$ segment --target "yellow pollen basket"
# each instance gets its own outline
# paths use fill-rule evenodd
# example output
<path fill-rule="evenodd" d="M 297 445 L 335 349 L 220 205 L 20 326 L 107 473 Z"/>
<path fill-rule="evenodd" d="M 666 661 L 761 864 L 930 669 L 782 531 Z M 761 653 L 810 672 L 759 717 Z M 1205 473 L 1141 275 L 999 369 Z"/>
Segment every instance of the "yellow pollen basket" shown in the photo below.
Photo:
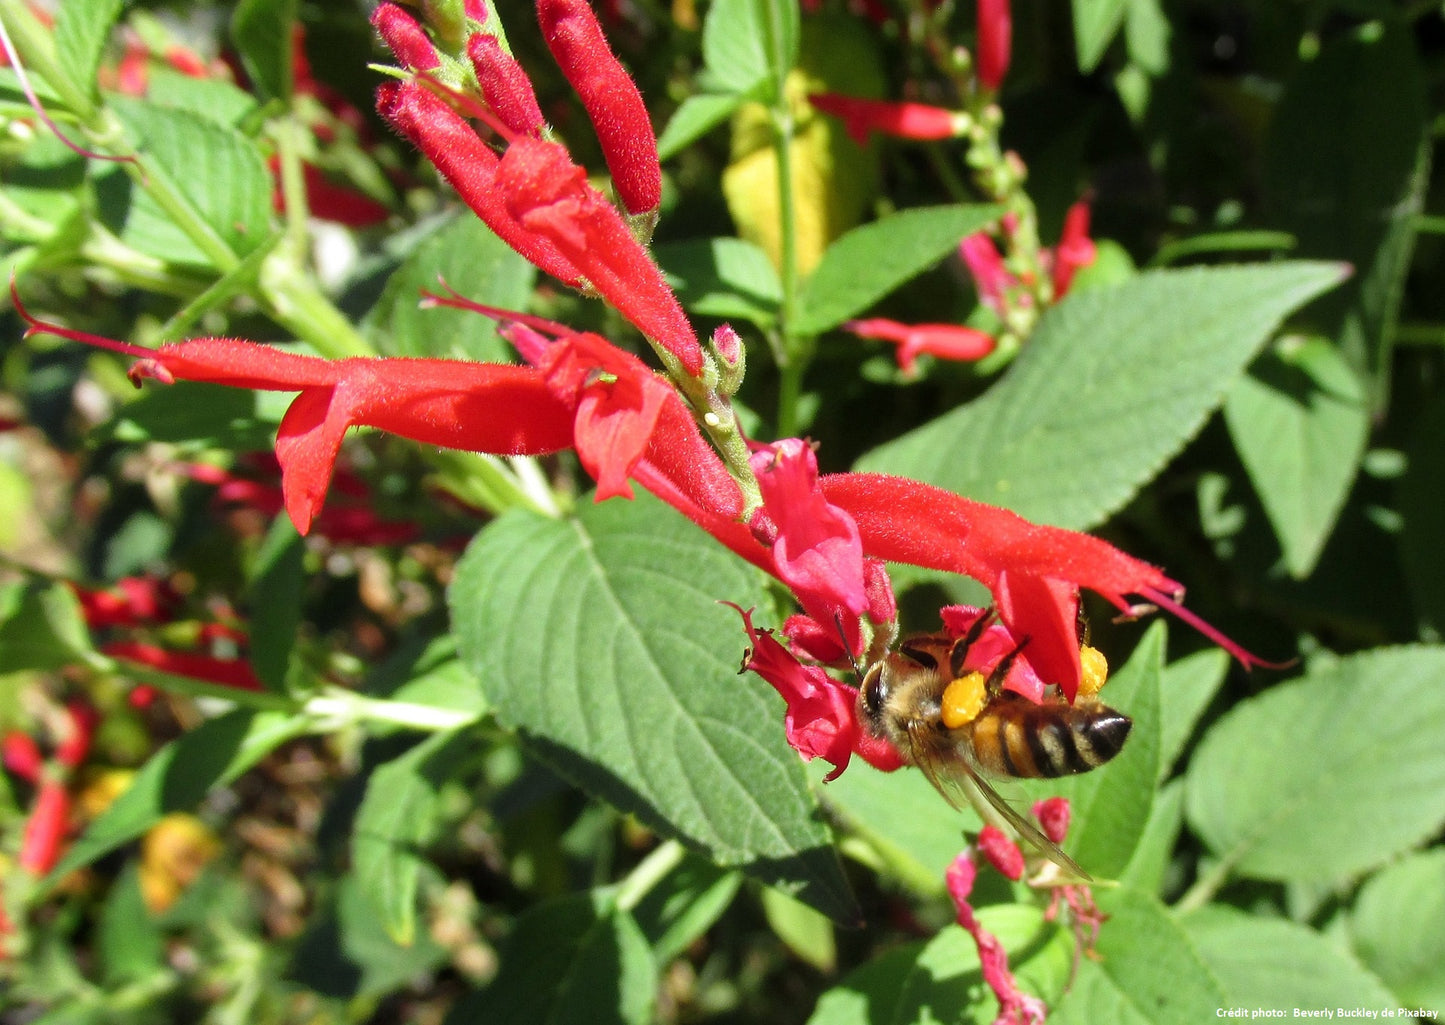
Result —
<path fill-rule="evenodd" d="M 1080 649 L 1081 677 L 1077 695 L 1085 697 L 1093 697 L 1102 689 L 1108 677 L 1108 662 L 1102 652 L 1088 645 L 1082 645 Z"/>
<path fill-rule="evenodd" d="M 946 685 L 941 700 L 941 721 L 947 729 L 956 729 L 971 723 L 980 713 L 986 702 L 987 692 L 986 679 L 982 673 L 975 671 L 953 680 Z"/>

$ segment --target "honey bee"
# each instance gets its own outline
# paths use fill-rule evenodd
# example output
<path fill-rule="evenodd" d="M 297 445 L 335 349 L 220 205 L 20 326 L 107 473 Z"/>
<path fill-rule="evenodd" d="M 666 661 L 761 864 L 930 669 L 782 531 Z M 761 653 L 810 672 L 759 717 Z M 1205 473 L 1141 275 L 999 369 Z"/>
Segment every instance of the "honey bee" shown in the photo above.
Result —
<path fill-rule="evenodd" d="M 1004 824 L 1059 866 L 1086 880 L 1090 876 L 995 791 L 985 777 L 1052 778 L 1090 771 L 1117 756 L 1133 727 L 1130 718 L 1082 692 L 1073 705 L 1055 694 L 1040 704 L 1002 689 L 1004 678 L 1023 645 L 1004 657 L 988 677 L 964 671 L 968 648 L 982 632 L 982 621 L 965 636 L 925 635 L 907 639 L 893 652 L 871 666 L 863 676 L 858 695 L 858 722 L 873 736 L 889 741 L 908 763 L 918 766 L 937 790 L 955 807 L 972 806 L 987 823 Z"/>

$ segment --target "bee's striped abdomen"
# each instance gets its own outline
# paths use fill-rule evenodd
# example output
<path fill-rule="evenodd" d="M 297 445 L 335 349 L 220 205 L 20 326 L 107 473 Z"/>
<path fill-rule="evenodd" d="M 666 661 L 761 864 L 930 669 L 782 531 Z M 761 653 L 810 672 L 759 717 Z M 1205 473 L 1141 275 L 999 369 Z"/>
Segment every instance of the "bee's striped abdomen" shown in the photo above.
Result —
<path fill-rule="evenodd" d="M 1100 704 L 1073 706 L 1047 703 L 1039 705 L 1022 698 L 1003 698 L 992 703 L 970 726 L 973 755 L 981 768 L 995 775 L 1022 778 L 1050 778 L 1084 772 L 1102 765 L 1119 753 L 1133 725 L 1129 717 Z"/>

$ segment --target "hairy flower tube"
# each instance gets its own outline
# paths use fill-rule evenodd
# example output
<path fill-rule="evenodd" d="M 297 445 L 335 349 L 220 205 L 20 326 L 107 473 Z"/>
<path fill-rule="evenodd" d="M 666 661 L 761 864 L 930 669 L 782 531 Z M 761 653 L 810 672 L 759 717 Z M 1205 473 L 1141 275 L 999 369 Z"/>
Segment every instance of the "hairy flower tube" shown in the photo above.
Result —
<path fill-rule="evenodd" d="M 917 357 L 925 354 L 944 359 L 970 362 L 979 360 L 993 352 L 996 344 L 994 338 L 986 332 L 965 325 L 943 324 L 904 324 L 884 318 L 870 318 L 845 322 L 843 328 L 862 338 L 885 340 L 898 344 L 897 358 L 900 369 L 906 374 L 915 373 Z"/>
<path fill-rule="evenodd" d="M 963 135 L 970 121 L 967 115 L 947 109 L 914 102 L 883 101 L 831 93 L 816 93 L 809 96 L 809 101 L 813 107 L 842 121 L 850 137 L 860 146 L 866 145 L 869 135 L 874 132 L 900 138 L 923 141 L 941 140 Z"/>

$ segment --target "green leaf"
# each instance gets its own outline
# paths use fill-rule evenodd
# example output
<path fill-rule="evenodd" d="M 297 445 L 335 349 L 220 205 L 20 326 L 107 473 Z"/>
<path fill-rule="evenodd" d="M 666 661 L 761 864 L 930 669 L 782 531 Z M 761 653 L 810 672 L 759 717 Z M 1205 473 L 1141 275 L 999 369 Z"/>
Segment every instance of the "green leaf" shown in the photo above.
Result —
<path fill-rule="evenodd" d="M 1297 580 L 1308 576 L 1317 562 L 1352 485 L 1368 438 L 1370 417 L 1365 392 L 1356 374 L 1328 341 L 1316 339 L 1293 339 L 1262 356 L 1246 375 L 1236 381 L 1223 406 L 1226 425 L 1279 540 L 1287 569 Z"/>
<path fill-rule="evenodd" d="M 1436 741 L 1445 731 L 1445 647 L 1415 646 L 1372 651 L 1346 658 L 1237 705 L 1208 732 L 1191 759 L 1186 807 L 1189 822 L 1209 848 L 1238 874 L 1253 878 L 1295 881 L 1329 881 L 1366 870 L 1434 834 L 1445 824 L 1445 748 Z"/>
<path fill-rule="evenodd" d="M 152 157 L 152 173 L 164 175 L 218 241 L 240 256 L 268 242 L 271 228 L 271 179 L 255 143 L 240 133 L 194 113 L 169 109 L 125 97 L 113 97 L 111 103 L 137 147 Z M 135 186 L 123 172 L 112 170 L 96 177 L 101 220 L 127 244 L 148 255 L 173 263 L 207 265 L 211 261 L 146 191 Z"/>
<path fill-rule="evenodd" d="M 30 670 L 57 670 L 81 660 L 93 650 L 88 631 L 79 602 L 72 590 L 62 583 L 10 582 L 0 588 L 0 675 Z"/>
<path fill-rule="evenodd" d="M 305 543 L 287 516 L 276 516 L 249 569 L 248 605 L 250 614 L 250 662 L 257 675 L 270 691 L 285 693 L 287 672 L 303 613 Z"/>
<path fill-rule="evenodd" d="M 399 946 L 411 946 L 416 940 L 416 898 L 421 869 L 426 859 L 419 849 L 432 831 L 441 788 L 453 775 L 458 764 L 476 743 L 470 734 L 455 732 L 434 735 L 371 773 L 352 832 L 352 866 L 355 877 L 380 917 L 385 932 Z"/>
<path fill-rule="evenodd" d="M 1297 1012 L 1328 1009 L 1396 1007 L 1398 1000 L 1377 978 L 1339 946 L 1309 928 L 1282 919 L 1254 917 L 1233 908 L 1213 904 L 1182 918 L 1180 922 L 1225 988 L 1231 1006 L 1283 1011 L 1285 1017 L 1298 1017 Z"/>
<path fill-rule="evenodd" d="M 1348 920 L 1352 945 L 1357 954 L 1404 1003 L 1414 1007 L 1445 1008 L 1445 849 L 1437 848 L 1410 856 L 1388 867 L 1362 886 Z"/>
<path fill-rule="evenodd" d="M 57 8 L 53 34 L 56 57 L 71 83 L 77 88 L 86 91 L 93 100 L 99 97 L 97 73 L 105 44 L 122 8 L 122 0 L 69 0 Z"/>
<path fill-rule="evenodd" d="M 695 315 L 749 321 L 765 329 L 774 323 L 782 297 L 782 287 L 776 271 L 761 247 L 737 238 L 712 238 L 656 246 L 655 255 L 685 308 Z"/>
<path fill-rule="evenodd" d="M 1160 681 L 1166 632 L 1163 622 L 1155 622 L 1144 635 L 1129 662 L 1111 674 L 1100 699 L 1133 719 L 1133 727 L 1122 752 L 1106 765 L 1081 775 L 1054 780 L 1029 781 L 1020 785 L 1035 799 L 1057 795 L 1069 798 L 1072 815 L 1069 833 L 1063 846 L 1088 872 L 1106 879 L 1118 876 L 1128 865 L 1148 820 L 1158 773 L 1160 734 Z"/>
<path fill-rule="evenodd" d="M 942 893 L 944 871 L 967 841 L 964 831 L 975 832 L 983 825 L 971 810 L 957 811 L 950 807 L 920 772 L 908 769 L 883 774 L 857 759 L 846 772 L 833 781 L 822 785 L 822 776 L 832 767 L 817 761 L 808 767 L 820 787 L 820 798 L 833 816 L 868 845 L 871 862 L 881 858 L 880 868 L 920 894 L 932 895 Z"/>
<path fill-rule="evenodd" d="M 852 972 L 820 998 L 807 1025 L 893 1025 L 969 1021 L 985 1025 L 995 1019 L 998 1004 L 983 983 L 976 945 L 966 930 L 950 925 L 928 942 L 892 949 Z M 1024 989 L 1031 989 L 1051 1001 L 1068 980 L 1070 940 L 1062 930 L 1050 930 L 1038 908 L 1018 905 L 984 907 L 977 912 L 980 923 L 999 940 L 1010 955 L 1010 965 Z M 1032 954 L 1027 960 L 1019 960 L 1023 950 Z"/>
<path fill-rule="evenodd" d="M 1120 28 L 1130 0 L 1072 0 L 1072 7 L 1077 64 L 1081 72 L 1088 73 L 1095 69 Z"/>
<path fill-rule="evenodd" d="M 447 220 L 413 250 L 399 269 L 391 274 L 381 298 L 366 318 L 368 328 L 381 330 L 377 345 L 384 355 L 451 358 L 490 362 L 516 362 L 512 348 L 499 337 L 495 321 L 475 312 L 445 307 L 420 308 L 423 291 L 445 296 L 448 288 L 475 302 L 504 309 L 526 310 L 536 270 L 502 241 L 478 219 L 469 213 Z"/>
<path fill-rule="evenodd" d="M 165 950 L 161 934 L 145 905 L 139 883 L 139 860 L 132 860 L 126 863 L 119 876 L 110 887 L 100 911 L 95 946 L 101 964 L 103 981 L 110 987 L 141 980 L 165 970 Z"/>
<path fill-rule="evenodd" d="M 483 1021 L 491 1025 L 536 1025 L 541 1022 L 637 1025 L 650 1021 L 657 983 L 656 971 L 646 939 L 629 914 L 614 907 L 601 895 L 578 894 L 533 907 L 520 917 L 502 952 L 500 973 L 485 990 L 460 1001 L 446 1018 L 446 1025 L 463 1025 Z"/>
<path fill-rule="evenodd" d="M 392 700 L 474 715 L 479 718 L 487 711 L 480 682 L 457 656 L 455 637 L 448 632 L 434 637 L 421 639 L 400 647 L 392 656 L 368 673 L 362 690 L 367 694 Z"/>
<path fill-rule="evenodd" d="M 225 126 L 240 128 L 244 121 L 256 113 L 258 106 L 256 97 L 229 81 L 218 78 L 198 78 L 164 66 L 151 65 L 147 72 L 146 98 L 161 107 L 187 110 Z"/>
<path fill-rule="evenodd" d="M 1216 1011 L 1228 1005 L 1225 991 L 1183 930 L 1154 898 L 1126 887 L 1099 893 L 1099 906 L 1108 916 L 1096 947 L 1099 959 L 1079 959 L 1075 982 L 1049 1018 L 1056 1025 L 1094 1025 L 1104 1021 L 1117 1025 L 1192 1025 L 1215 1020 Z"/>
<path fill-rule="evenodd" d="M 712 926 L 729 906 L 741 885 L 742 877 L 738 872 L 721 868 L 696 855 L 688 854 L 681 864 L 650 889 L 632 910 L 632 915 L 651 944 L 655 963 L 665 965 L 680 955 Z"/>
<path fill-rule="evenodd" d="M 822 972 L 832 972 L 836 965 L 837 949 L 832 921 L 814 909 L 770 887 L 765 887 L 761 893 L 761 902 L 766 919 L 771 930 L 795 956 Z"/>
<path fill-rule="evenodd" d="M 1169 71 L 1170 24 L 1159 0 L 1128 0 L 1125 24 L 1127 50 L 1131 62 L 1144 70 L 1152 77 L 1161 77 Z"/>
<path fill-rule="evenodd" d="M 831 244 L 799 294 L 793 330 L 800 335 L 818 335 L 863 311 L 946 256 L 966 236 L 984 228 L 1001 214 L 1000 208 L 982 204 L 907 209 L 849 231 Z"/>
<path fill-rule="evenodd" d="M 756 573 L 676 513 L 644 493 L 634 502 L 586 503 L 572 521 L 551 520 L 518 509 L 501 516 L 480 533 L 459 565 L 449 598 L 462 656 L 480 680 L 500 722 L 517 730 L 533 750 L 586 790 L 728 866 L 739 866 L 835 917 L 853 917 L 852 901 L 796 754 L 787 746 L 781 726 L 782 704 L 762 681 L 737 671 L 745 639 L 735 613 L 716 604 L 722 598 L 746 606 L 764 603 Z"/>
<path fill-rule="evenodd" d="M 1121 882 L 1136 890 L 1157 895 L 1163 886 L 1169 870 L 1183 824 L 1184 782 L 1180 779 L 1165 784 L 1155 793 L 1149 816 L 1128 864 L 1119 876 Z"/>
<path fill-rule="evenodd" d="M 796 63 L 799 37 L 798 5 L 792 2 L 776 3 L 765 0 L 718 0 L 711 5 L 703 26 L 702 43 L 706 85 L 711 91 L 748 95 L 767 85 L 767 90 L 752 97 L 765 103 L 772 102 L 781 92 L 783 80 Z"/>
<path fill-rule="evenodd" d="M 1010 371 L 982 397 L 866 454 L 859 468 L 908 475 L 985 502 L 1006 506 L 1036 521 L 1080 529 L 1099 523 L 1131 498 L 1197 432 L 1239 374 L 1287 314 L 1339 281 L 1345 270 L 1335 264 L 1283 262 L 1275 264 L 1147 272 L 1119 286 L 1076 292 L 1047 312 Z"/>
<path fill-rule="evenodd" d="M 257 712 L 238 708 L 186 732 L 156 752 L 136 774 L 129 787 L 88 827 L 45 880 L 49 888 L 71 872 L 138 838 L 167 813 L 193 810 L 213 787 L 233 780 L 282 743 L 306 732 L 310 723 L 303 717 L 281 712 Z"/>
<path fill-rule="evenodd" d="M 1270 118 L 1271 131 L 1264 152 L 1264 197 L 1281 227 L 1297 235 L 1301 255 L 1350 261 L 1358 270 L 1353 281 L 1318 307 L 1317 315 L 1329 318 L 1322 333 L 1337 339 L 1349 361 L 1371 379 L 1372 406 L 1382 409 L 1388 393 L 1395 321 L 1414 242 L 1417 221 L 1430 180 L 1431 118 L 1426 82 L 1411 25 L 1393 11 L 1381 7 L 1380 16 L 1352 32 L 1327 33 L 1315 59 L 1300 62 Z"/>
<path fill-rule="evenodd" d="M 729 119 L 742 101 L 742 96 L 736 93 L 691 95 L 686 97 L 671 117 L 657 141 L 659 160 L 665 161 L 675 156 L 692 143 Z"/>
<path fill-rule="evenodd" d="M 241 0 L 231 17 L 231 36 L 247 73 L 263 98 L 289 100 L 294 86 L 294 69 L 292 65 L 292 35 L 297 16 L 297 0 Z"/>
<path fill-rule="evenodd" d="M 1167 778 L 1205 710 L 1224 681 L 1229 665 L 1229 655 L 1221 649 L 1209 648 L 1172 663 L 1165 668 L 1160 687 L 1160 741 L 1159 782 Z"/>

